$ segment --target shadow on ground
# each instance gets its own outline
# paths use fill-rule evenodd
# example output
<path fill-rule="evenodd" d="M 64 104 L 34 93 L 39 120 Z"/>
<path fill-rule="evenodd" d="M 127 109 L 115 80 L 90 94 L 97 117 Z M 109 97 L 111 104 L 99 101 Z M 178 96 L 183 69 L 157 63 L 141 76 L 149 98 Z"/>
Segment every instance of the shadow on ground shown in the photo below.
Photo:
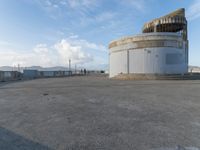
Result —
<path fill-rule="evenodd" d="M 4 128 L 0 127 L 0 150 L 51 150 L 50 148 L 46 146 L 36 142 L 30 141 L 32 140 L 26 139 L 26 138 L 15 133 Z"/>

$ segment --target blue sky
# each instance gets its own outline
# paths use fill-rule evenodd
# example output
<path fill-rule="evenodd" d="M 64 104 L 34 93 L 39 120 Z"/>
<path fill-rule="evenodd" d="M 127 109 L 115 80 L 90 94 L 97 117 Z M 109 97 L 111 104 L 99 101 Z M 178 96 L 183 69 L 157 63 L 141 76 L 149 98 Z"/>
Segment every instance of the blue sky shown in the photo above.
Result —
<path fill-rule="evenodd" d="M 185 8 L 189 26 L 190 53 L 189 60 L 190 65 L 200 66 L 200 59 L 199 38 L 200 32 L 199 28 L 200 24 L 200 0 L 169 0 L 165 1 L 161 0 L 0 0 L 0 66 L 15 66 L 19 64 L 24 67 L 35 65 L 39 65 L 44 67 L 57 66 L 67 66 L 69 57 L 72 61 L 73 65 L 76 64 L 81 67 L 85 67 L 93 69 L 101 69 L 108 65 L 108 52 L 107 47 L 110 41 L 119 38 L 123 36 L 139 34 L 144 23 L 153 19 L 164 15 L 179 8 Z"/>

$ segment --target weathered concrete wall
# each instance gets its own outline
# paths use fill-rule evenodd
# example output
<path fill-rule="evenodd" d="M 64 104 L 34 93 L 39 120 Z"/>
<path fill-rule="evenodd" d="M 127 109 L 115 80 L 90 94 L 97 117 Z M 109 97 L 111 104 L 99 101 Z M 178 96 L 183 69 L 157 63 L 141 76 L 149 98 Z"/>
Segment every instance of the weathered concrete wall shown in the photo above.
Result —
<path fill-rule="evenodd" d="M 177 47 L 181 47 L 183 42 L 182 37 L 180 34 L 174 33 L 146 33 L 144 34 L 137 35 L 135 36 L 125 37 L 118 40 L 115 40 L 110 43 L 109 46 L 110 51 L 118 51 L 116 50 L 120 47 L 119 46 L 125 45 L 127 46 L 123 48 L 148 48 L 149 46 L 154 47 L 164 47 L 162 46 L 169 47 L 174 47 L 173 43 L 174 44 L 177 44 Z M 152 46 L 148 44 L 149 42 L 153 45 Z"/>
<path fill-rule="evenodd" d="M 128 74 L 133 73 L 138 74 L 181 74 L 186 73 L 188 69 L 187 56 L 186 42 L 182 40 L 182 38 L 179 34 L 175 33 L 147 33 L 149 34 L 144 34 L 133 37 L 129 37 L 119 40 L 111 42 L 109 47 L 110 53 L 110 78 L 120 74 Z"/>

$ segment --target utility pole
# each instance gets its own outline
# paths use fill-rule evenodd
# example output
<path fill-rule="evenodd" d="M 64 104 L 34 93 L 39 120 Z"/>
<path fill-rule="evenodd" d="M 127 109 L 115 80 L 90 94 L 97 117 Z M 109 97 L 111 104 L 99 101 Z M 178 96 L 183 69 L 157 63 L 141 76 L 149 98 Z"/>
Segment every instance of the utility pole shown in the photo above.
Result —
<path fill-rule="evenodd" d="M 75 63 L 75 65 L 75 73 L 76 75 L 76 71 L 77 67 Z"/>
<path fill-rule="evenodd" d="M 69 59 L 69 72 L 71 76 L 71 59 Z"/>
<path fill-rule="evenodd" d="M 69 59 L 69 71 L 71 71 L 71 59 Z"/>
<path fill-rule="evenodd" d="M 20 64 L 18 64 L 18 72 L 20 72 Z"/>

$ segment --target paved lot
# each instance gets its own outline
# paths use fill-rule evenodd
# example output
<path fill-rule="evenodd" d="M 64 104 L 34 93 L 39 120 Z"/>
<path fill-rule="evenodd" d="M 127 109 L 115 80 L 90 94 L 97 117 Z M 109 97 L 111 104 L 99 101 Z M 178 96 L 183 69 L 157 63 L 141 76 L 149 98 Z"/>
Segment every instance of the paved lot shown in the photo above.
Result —
<path fill-rule="evenodd" d="M 179 149 L 198 150 L 200 147 L 200 81 L 125 81 L 109 80 L 104 77 L 91 77 L 78 77 L 51 79 L 42 79 L 23 82 L 19 82 L 0 85 L 0 150 L 56 150 L 136 150 L 168 150 Z"/>

